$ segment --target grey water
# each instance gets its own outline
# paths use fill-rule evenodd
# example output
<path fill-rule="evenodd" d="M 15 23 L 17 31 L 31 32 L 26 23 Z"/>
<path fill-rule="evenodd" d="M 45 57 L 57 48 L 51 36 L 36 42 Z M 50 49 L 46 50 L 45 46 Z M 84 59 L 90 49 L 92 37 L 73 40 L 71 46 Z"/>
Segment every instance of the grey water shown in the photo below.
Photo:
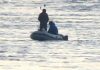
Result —
<path fill-rule="evenodd" d="M 98 0 L 0 0 L 0 70 L 100 70 L 100 1 Z M 47 8 L 46 9 L 50 19 L 51 20 L 55 22 L 59 30 L 59 33 L 64 35 L 68 35 L 69 39 L 68 41 L 37 41 L 33 40 L 30 38 L 30 34 L 35 31 L 38 30 L 39 26 L 39 22 L 37 19 L 39 14 L 43 8 Z M 44 6 L 45 3 L 45 7 Z"/>

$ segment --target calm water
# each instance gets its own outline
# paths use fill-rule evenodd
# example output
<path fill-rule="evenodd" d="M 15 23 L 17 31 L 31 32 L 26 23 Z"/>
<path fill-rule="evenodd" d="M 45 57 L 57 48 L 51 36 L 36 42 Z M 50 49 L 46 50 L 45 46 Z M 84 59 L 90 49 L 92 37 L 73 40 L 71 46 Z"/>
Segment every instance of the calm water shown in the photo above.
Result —
<path fill-rule="evenodd" d="M 0 70 L 100 70 L 100 1 L 98 0 L 72 0 L 0 0 Z M 58 27 L 60 35 L 61 34 L 70 36 L 69 37 L 69 41 L 39 41 L 31 40 L 30 38 L 30 34 L 38 29 L 39 25 L 39 23 L 37 19 L 38 17 L 38 15 L 41 11 L 40 7 L 43 8 L 44 8 L 43 4 L 47 5 L 44 7 L 46 8 L 49 15 L 50 20 L 52 20 L 57 23 L 56 24 Z"/>

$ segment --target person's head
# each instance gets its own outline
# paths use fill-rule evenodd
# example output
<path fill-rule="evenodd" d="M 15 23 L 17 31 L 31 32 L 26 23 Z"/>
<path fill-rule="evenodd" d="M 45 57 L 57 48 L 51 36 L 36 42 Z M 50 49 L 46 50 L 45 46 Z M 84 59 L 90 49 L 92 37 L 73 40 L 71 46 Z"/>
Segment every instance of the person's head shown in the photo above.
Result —
<path fill-rule="evenodd" d="M 42 12 L 46 13 L 46 9 L 43 9 Z"/>
<path fill-rule="evenodd" d="M 52 21 L 49 21 L 49 25 L 54 25 L 56 24 Z"/>

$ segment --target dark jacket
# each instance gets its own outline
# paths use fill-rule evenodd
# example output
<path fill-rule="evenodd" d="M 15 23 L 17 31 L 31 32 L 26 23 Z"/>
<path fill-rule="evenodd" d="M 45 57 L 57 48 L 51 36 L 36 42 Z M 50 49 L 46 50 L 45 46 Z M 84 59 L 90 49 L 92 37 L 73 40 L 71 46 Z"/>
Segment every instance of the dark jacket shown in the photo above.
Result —
<path fill-rule="evenodd" d="M 48 33 L 54 34 L 57 35 L 58 34 L 58 30 L 54 23 L 55 22 L 49 22 L 50 27 L 48 31 Z"/>
<path fill-rule="evenodd" d="M 45 23 L 43 22 L 47 23 L 49 19 L 48 14 L 45 12 L 43 12 L 39 14 L 38 20 L 42 23 Z"/>
<path fill-rule="evenodd" d="M 38 19 L 40 22 L 40 29 L 38 30 L 42 31 L 44 28 L 47 32 L 47 23 L 49 19 L 47 12 L 46 14 L 46 9 L 44 9 L 43 9 L 41 14 L 40 12 Z"/>

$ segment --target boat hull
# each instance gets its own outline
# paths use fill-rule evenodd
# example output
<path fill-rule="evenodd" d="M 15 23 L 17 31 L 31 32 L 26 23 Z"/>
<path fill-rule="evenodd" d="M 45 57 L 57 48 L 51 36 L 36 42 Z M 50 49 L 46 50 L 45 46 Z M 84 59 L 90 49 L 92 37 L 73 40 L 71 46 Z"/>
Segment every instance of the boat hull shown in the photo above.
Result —
<path fill-rule="evenodd" d="M 30 37 L 32 38 L 30 39 L 43 41 L 46 40 L 64 40 L 62 35 L 57 35 L 51 34 L 45 31 L 44 32 L 42 31 L 36 31 L 32 33 Z"/>

